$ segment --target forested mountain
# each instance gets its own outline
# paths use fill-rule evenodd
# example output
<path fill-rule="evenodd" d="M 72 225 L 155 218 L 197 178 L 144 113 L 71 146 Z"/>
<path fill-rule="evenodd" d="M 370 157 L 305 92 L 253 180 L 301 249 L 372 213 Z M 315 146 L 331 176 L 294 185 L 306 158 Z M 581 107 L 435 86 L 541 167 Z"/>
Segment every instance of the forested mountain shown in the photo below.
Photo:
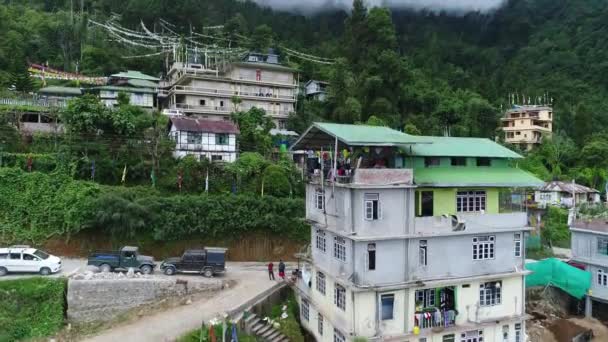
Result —
<path fill-rule="evenodd" d="M 608 83 L 604 76 L 608 68 L 608 2 L 601 0 L 509 0 L 495 12 L 458 14 L 433 11 L 415 11 L 403 9 L 366 8 L 362 1 L 355 0 L 352 12 L 327 11 L 309 17 L 262 8 L 250 1 L 225 0 L 4 0 L 0 8 L 0 80 L 5 89 L 23 68 L 25 61 L 44 63 L 69 71 L 79 70 L 85 74 L 102 75 L 128 68 L 135 68 L 157 76 L 163 73 L 162 58 L 126 59 L 122 57 L 142 53 L 112 40 L 106 33 L 88 23 L 88 19 L 102 20 L 117 12 L 124 27 L 138 29 L 141 21 L 153 28 L 160 18 L 176 25 L 175 30 L 185 34 L 204 26 L 225 24 L 222 37 L 245 36 L 251 40 L 233 42 L 251 47 L 282 46 L 337 60 L 330 66 L 282 55 L 285 61 L 301 70 L 301 80 L 320 78 L 329 80 L 333 86 L 327 103 L 301 101 L 297 114 L 290 123 L 295 130 L 302 130 L 313 118 L 344 122 L 380 121 L 397 128 L 427 134 L 442 134 L 448 129 L 451 135 L 496 137 L 502 108 L 509 106 L 508 95 L 515 93 L 534 99 L 547 95 L 554 99 L 556 146 L 544 147 L 525 162 L 548 176 L 574 177 L 589 185 L 602 186 L 608 167 L 608 144 L 603 134 L 608 127 Z M 565 155 L 554 150 L 574 151 L 583 152 Z"/>

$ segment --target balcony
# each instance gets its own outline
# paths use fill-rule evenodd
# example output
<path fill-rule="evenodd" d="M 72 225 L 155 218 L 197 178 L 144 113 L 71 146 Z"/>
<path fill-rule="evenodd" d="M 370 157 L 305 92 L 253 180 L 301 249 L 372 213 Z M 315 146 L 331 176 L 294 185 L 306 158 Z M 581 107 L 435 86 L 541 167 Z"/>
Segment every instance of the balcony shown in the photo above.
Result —
<path fill-rule="evenodd" d="M 456 325 L 456 318 L 458 314 L 456 308 L 456 288 L 452 286 L 435 288 L 416 290 L 415 295 L 416 299 L 416 303 L 414 319 L 414 325 L 422 329 L 431 329 L 435 332 L 439 332 L 446 328 L 452 327 Z"/>
<path fill-rule="evenodd" d="M 413 169 L 401 169 L 381 168 L 375 169 L 371 168 L 347 169 L 343 167 L 338 168 L 336 177 L 332 176 L 333 168 L 327 170 L 314 169 L 307 175 L 309 183 L 318 184 L 322 181 L 329 185 L 334 183 L 342 185 L 386 186 L 391 185 L 413 185 Z"/>
<path fill-rule="evenodd" d="M 234 96 L 249 99 L 268 101 L 295 101 L 295 95 L 282 95 L 267 93 L 246 92 L 235 90 L 226 90 L 210 88 L 187 86 L 176 85 L 169 91 L 173 93 L 204 94 L 204 95 L 219 96 L 230 98 Z"/>
<path fill-rule="evenodd" d="M 515 228 L 522 228 L 528 226 L 527 215 L 525 212 L 514 212 L 510 213 L 489 214 L 475 213 L 459 213 L 456 215 L 451 215 L 420 217 L 415 217 L 415 234 L 424 235 L 437 235 L 461 232 L 486 232 L 489 230 L 509 230 Z"/>

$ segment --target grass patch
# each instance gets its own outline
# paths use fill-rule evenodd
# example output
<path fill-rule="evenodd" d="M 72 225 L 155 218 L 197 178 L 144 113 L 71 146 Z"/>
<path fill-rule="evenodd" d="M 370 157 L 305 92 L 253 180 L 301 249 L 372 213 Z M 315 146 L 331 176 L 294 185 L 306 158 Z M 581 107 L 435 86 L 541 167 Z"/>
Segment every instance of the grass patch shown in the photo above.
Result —
<path fill-rule="evenodd" d="M 278 322 L 280 325 L 278 329 L 282 334 L 289 338 L 290 341 L 297 342 L 304 342 L 304 338 L 301 327 L 299 323 L 299 305 L 292 291 L 287 300 L 283 303 L 273 306 L 270 313 L 270 317 L 274 322 Z M 285 313 L 287 318 L 283 318 Z"/>
<path fill-rule="evenodd" d="M 37 277 L 25 279 L 0 281 L 0 342 L 12 341 L 49 336 L 56 334 L 62 327 L 64 322 L 64 315 L 65 301 L 64 297 L 67 281 L 61 278 L 46 278 Z"/>

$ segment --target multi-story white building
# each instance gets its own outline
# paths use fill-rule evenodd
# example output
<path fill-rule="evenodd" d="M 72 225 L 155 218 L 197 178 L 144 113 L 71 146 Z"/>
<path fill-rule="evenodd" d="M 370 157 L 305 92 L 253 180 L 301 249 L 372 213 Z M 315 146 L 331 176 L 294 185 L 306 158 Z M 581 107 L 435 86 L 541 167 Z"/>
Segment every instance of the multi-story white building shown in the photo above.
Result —
<path fill-rule="evenodd" d="M 295 110 L 297 82 L 295 70 L 279 64 L 278 56 L 273 54 L 260 54 L 250 53 L 242 61 L 229 63 L 211 69 L 206 67 L 204 63 L 174 63 L 167 76 L 167 81 L 163 82 L 163 90 L 158 94 L 164 98 L 162 105 L 166 113 L 192 115 L 203 119 L 216 120 L 230 120 L 230 113 L 237 111 L 245 111 L 253 107 L 265 110 L 266 114 L 273 118 L 278 129 L 285 129 L 287 116 Z"/>
<path fill-rule="evenodd" d="M 129 96 L 130 105 L 138 106 L 150 110 L 154 109 L 156 105 L 156 96 L 158 89 L 158 85 L 159 79 L 155 77 L 147 75 L 137 71 L 129 71 L 125 72 L 121 72 L 110 76 L 107 85 L 90 88 L 90 90 L 98 94 L 100 99 L 107 107 L 112 108 L 118 106 L 118 94 L 122 92 Z"/>
<path fill-rule="evenodd" d="M 508 159 L 522 157 L 488 139 L 411 136 L 385 127 L 359 126 L 316 123 L 294 144 L 293 149 L 324 151 L 341 151 L 333 161 L 330 152 L 322 152 L 318 159 L 309 159 L 307 164 L 310 175 L 306 190 L 306 218 L 311 224 L 311 251 L 302 258 L 301 276 L 296 283 L 302 325 L 319 341 L 343 342 L 362 337 L 368 340 L 427 342 L 523 342 L 525 333 L 524 234 L 528 230 L 526 213 L 506 203 L 511 197 L 510 188 L 540 186 L 542 182 L 524 171 L 510 166 Z"/>

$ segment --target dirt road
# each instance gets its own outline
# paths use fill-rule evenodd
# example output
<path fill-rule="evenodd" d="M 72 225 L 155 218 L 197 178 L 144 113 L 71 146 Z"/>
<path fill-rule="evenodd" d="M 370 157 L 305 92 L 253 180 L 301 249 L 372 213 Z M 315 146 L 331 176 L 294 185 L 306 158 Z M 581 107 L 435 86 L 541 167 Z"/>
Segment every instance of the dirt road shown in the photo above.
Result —
<path fill-rule="evenodd" d="M 230 263 L 228 272 L 224 278 L 236 280 L 236 286 L 223 290 L 211 298 L 207 298 L 196 301 L 189 305 L 182 306 L 144 317 L 130 324 L 115 327 L 107 331 L 102 332 L 95 336 L 84 340 L 88 342 L 108 342 L 125 341 L 134 342 L 173 341 L 188 332 L 197 329 L 204 320 L 206 322 L 254 298 L 277 284 L 277 282 L 268 280 L 265 265 L 256 263 Z"/>

